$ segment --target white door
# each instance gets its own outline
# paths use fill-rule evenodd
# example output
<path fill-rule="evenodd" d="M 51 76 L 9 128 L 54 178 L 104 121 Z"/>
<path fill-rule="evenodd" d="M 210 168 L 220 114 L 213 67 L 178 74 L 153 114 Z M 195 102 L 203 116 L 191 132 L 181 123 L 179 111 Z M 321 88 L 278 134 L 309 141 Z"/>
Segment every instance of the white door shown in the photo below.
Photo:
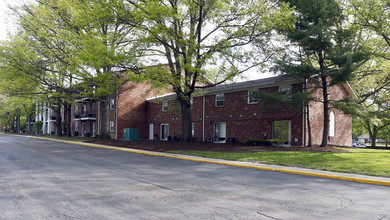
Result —
<path fill-rule="evenodd" d="M 86 124 L 84 123 L 82 123 L 82 131 L 81 136 L 84 136 L 86 131 Z"/>
<path fill-rule="evenodd" d="M 224 122 L 219 122 L 214 124 L 215 128 L 214 126 L 215 132 L 215 136 L 216 140 L 214 141 L 218 142 L 222 142 L 226 141 L 226 123 Z"/>
<path fill-rule="evenodd" d="M 149 126 L 149 139 L 152 140 L 154 139 L 154 124 L 151 123 Z"/>

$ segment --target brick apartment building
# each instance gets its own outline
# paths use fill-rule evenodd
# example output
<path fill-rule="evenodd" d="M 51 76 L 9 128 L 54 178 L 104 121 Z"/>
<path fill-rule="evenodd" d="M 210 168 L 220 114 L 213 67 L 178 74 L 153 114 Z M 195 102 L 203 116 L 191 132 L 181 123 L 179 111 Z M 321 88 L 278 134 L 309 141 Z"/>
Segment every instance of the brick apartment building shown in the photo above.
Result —
<path fill-rule="evenodd" d="M 269 78 L 213 87 L 200 92 L 201 95 L 194 97 L 192 101 L 192 134 L 198 140 L 220 142 L 232 141 L 241 142 L 251 139 L 279 139 L 284 140 L 286 145 L 307 145 L 308 137 L 307 128 L 303 110 L 296 112 L 291 111 L 284 105 L 269 114 L 260 112 L 261 101 L 253 95 L 260 91 L 270 92 L 285 91 L 302 91 L 302 85 L 293 79 L 282 79 L 278 76 Z M 149 139 L 160 139 L 164 140 L 180 136 L 181 128 L 181 120 L 175 94 L 168 95 L 148 99 L 148 111 Z M 337 109 L 331 109 L 330 116 L 330 123 L 329 144 L 350 146 L 352 139 L 352 118 Z M 323 108 L 321 102 L 312 102 L 310 106 L 310 116 L 312 132 L 312 143 L 316 145 L 320 144 L 322 140 L 323 118 Z M 340 83 L 329 89 L 330 99 L 336 100 L 351 96 L 356 97 L 349 85 Z M 322 98 L 322 93 L 319 89 L 312 95 L 318 98 Z"/>
<path fill-rule="evenodd" d="M 242 142 L 251 139 L 283 139 L 286 145 L 306 145 L 308 139 L 307 126 L 304 117 L 304 111 L 290 111 L 286 106 L 281 106 L 270 113 L 264 113 L 260 112 L 261 101 L 254 95 L 260 91 L 270 92 L 285 91 L 293 92 L 302 90 L 302 85 L 294 79 L 283 79 L 278 76 L 269 78 L 218 86 L 200 90 L 196 94 L 192 99 L 192 129 L 193 137 L 198 141 L 229 142 L 229 141 Z M 139 139 L 170 140 L 178 139 L 181 134 L 181 123 L 180 108 L 175 94 L 170 93 L 161 96 L 147 84 L 139 84 L 132 82 L 128 82 L 110 97 L 109 116 L 108 125 L 111 139 L 122 139 L 126 128 L 137 130 Z M 71 129 L 73 135 L 94 137 L 100 134 L 100 101 L 83 99 L 76 102 L 72 109 L 72 120 Z M 337 109 L 330 109 L 330 118 L 329 144 L 350 146 L 352 141 L 352 118 Z M 310 117 L 312 133 L 312 143 L 319 145 L 322 140 L 323 118 L 321 102 L 310 102 Z M 333 101 L 350 96 L 357 98 L 348 83 L 341 83 L 329 88 L 329 96 Z M 322 97 L 322 90 L 318 90 L 312 95 L 319 99 Z M 54 131 L 54 126 L 48 124 L 47 130 Z"/>

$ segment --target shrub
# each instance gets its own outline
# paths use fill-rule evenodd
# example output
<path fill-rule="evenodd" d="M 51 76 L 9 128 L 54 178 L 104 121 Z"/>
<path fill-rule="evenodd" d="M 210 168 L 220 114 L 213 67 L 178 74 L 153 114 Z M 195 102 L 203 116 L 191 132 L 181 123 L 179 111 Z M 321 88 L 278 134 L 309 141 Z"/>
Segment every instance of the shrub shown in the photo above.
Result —
<path fill-rule="evenodd" d="M 282 145 L 285 141 L 281 140 L 273 139 L 251 139 L 246 141 L 246 144 L 254 146 L 278 146 Z"/>
<path fill-rule="evenodd" d="M 33 128 L 33 129 L 36 134 L 40 134 L 42 132 L 43 122 L 41 121 L 36 121 L 35 123 L 34 121 Z"/>

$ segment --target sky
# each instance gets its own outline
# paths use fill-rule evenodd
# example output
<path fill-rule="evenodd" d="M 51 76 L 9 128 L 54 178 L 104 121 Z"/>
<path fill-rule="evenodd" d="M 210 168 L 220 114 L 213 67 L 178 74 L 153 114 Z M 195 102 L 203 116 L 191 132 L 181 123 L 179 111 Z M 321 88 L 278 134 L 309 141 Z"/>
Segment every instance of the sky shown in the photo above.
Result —
<path fill-rule="evenodd" d="M 7 33 L 13 29 L 15 29 L 15 21 L 13 20 L 13 16 L 11 16 L 11 12 L 9 8 L 8 9 L 8 5 L 15 5 L 21 2 L 24 2 L 21 0 L 0 0 L 0 40 L 6 40 L 7 38 Z"/>

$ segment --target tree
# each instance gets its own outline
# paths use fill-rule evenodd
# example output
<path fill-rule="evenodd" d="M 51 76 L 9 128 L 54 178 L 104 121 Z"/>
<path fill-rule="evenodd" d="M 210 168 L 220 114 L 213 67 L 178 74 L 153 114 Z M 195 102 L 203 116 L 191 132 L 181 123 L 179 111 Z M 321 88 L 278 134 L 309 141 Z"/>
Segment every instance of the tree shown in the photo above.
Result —
<path fill-rule="evenodd" d="M 137 25 L 138 32 L 139 55 L 149 60 L 153 59 L 158 63 L 165 59 L 168 67 L 147 71 L 140 76 L 134 77 L 139 80 L 146 80 L 155 85 L 168 85 L 176 94 L 181 107 L 182 133 L 181 142 L 192 142 L 190 101 L 195 89 L 218 85 L 251 68 L 263 64 L 269 57 L 269 51 L 263 50 L 267 47 L 274 30 L 290 28 L 293 21 L 291 8 L 286 3 L 279 4 L 272 1 L 264 0 L 251 1 L 241 0 L 226 1 L 222 0 L 156 0 L 148 1 L 126 0 L 120 9 L 124 13 L 118 13 L 123 23 L 133 24 L 134 18 L 141 17 L 143 22 Z M 212 68 L 217 67 L 224 72 L 224 76 L 220 82 L 214 83 L 205 83 L 206 68 Z"/>
<path fill-rule="evenodd" d="M 360 52 L 359 46 L 356 42 L 355 30 L 352 28 L 347 28 L 341 7 L 336 0 L 285 0 L 295 6 L 297 19 L 294 30 L 287 33 L 287 37 L 298 47 L 302 54 L 303 58 L 286 60 L 280 64 L 285 69 L 287 74 L 305 81 L 309 78 L 309 83 L 313 85 L 314 90 L 318 89 L 322 91 L 322 100 L 317 100 L 323 103 L 323 124 L 324 125 L 321 146 L 327 146 L 328 142 L 329 124 L 329 110 L 331 106 L 328 91 L 329 87 L 340 82 L 344 82 L 349 79 L 356 68 L 367 60 L 367 54 Z"/>
<path fill-rule="evenodd" d="M 15 38 L 10 43 L 7 58 L 7 66 L 11 67 L 32 77 L 41 83 L 41 90 L 52 100 L 57 100 L 54 106 L 64 105 L 67 113 L 67 134 L 70 135 L 70 121 L 71 105 L 74 100 L 87 97 L 103 101 L 100 120 L 102 137 L 108 136 L 108 100 L 108 96 L 113 94 L 120 84 L 119 73 L 132 67 L 134 57 L 131 49 L 132 25 L 123 25 L 116 20 L 114 3 L 98 0 L 93 1 L 43 0 L 31 5 L 24 5 L 20 8 L 15 8 L 14 10 L 19 19 L 21 30 Z M 61 124 L 61 118 L 57 116 L 57 124 Z M 63 126 L 57 126 L 58 130 Z"/>
<path fill-rule="evenodd" d="M 389 96 L 390 92 L 389 77 L 388 72 L 390 71 L 389 66 L 389 61 L 382 58 L 375 58 L 359 68 L 355 73 L 355 75 L 351 82 L 352 86 L 354 87 L 358 97 L 358 100 L 353 102 L 351 101 L 344 103 L 338 103 L 342 109 L 350 114 L 355 116 L 361 127 L 360 129 L 368 132 L 372 141 L 372 146 L 375 146 L 375 141 L 380 134 L 387 133 L 383 131 L 388 130 L 390 123 L 390 100 Z"/>

